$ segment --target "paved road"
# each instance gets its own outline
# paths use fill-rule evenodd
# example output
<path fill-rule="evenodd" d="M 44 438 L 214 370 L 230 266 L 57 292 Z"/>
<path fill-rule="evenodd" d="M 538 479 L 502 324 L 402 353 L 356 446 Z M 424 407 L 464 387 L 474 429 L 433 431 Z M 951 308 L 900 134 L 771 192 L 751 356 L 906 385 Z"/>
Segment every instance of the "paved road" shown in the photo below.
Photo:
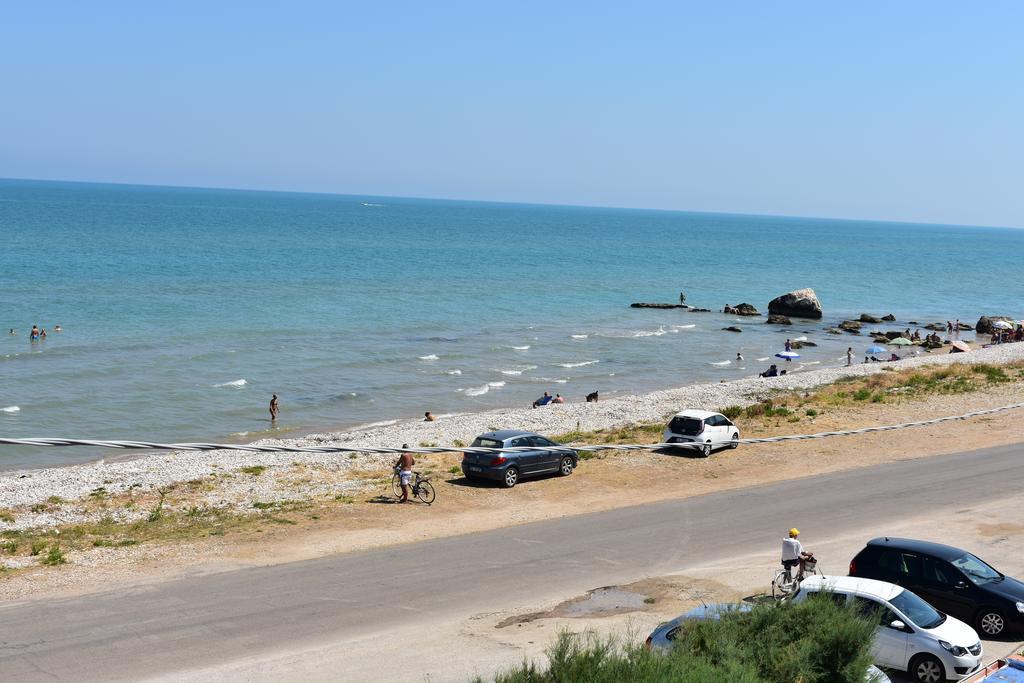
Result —
<path fill-rule="evenodd" d="M 798 522 L 807 539 L 849 533 L 893 519 L 970 506 L 983 491 L 987 501 L 1016 492 L 1024 476 L 1024 448 L 1013 446 L 897 463 L 686 499 L 583 515 L 402 546 L 281 565 L 187 578 L 152 586 L 72 598 L 10 604 L 0 607 L 0 680 L 124 680 L 196 668 L 276 650 L 380 634 L 414 619 L 449 619 L 481 612 L 530 606 L 597 587 L 677 572 L 689 566 L 775 548 L 780 532 Z"/>

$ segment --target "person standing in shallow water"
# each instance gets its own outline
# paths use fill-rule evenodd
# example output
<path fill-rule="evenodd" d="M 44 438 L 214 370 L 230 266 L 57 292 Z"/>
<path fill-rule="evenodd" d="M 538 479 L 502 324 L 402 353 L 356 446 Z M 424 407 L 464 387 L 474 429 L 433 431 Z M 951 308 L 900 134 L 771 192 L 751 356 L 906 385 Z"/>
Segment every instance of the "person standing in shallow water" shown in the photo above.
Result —
<path fill-rule="evenodd" d="M 275 422 L 279 412 L 278 398 L 276 394 L 273 394 L 269 406 L 269 410 L 271 417 L 271 421 Z"/>
<path fill-rule="evenodd" d="M 848 347 L 847 354 L 847 366 L 851 366 L 853 363 L 853 358 L 852 347 Z"/>

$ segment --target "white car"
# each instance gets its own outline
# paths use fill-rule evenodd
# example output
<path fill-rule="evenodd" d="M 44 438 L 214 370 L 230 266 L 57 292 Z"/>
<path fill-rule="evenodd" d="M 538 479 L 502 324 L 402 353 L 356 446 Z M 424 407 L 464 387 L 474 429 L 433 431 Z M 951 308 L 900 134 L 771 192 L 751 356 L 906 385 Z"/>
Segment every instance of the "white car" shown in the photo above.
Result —
<path fill-rule="evenodd" d="M 859 609 L 869 613 L 878 613 L 880 621 L 872 649 L 875 665 L 906 671 L 919 683 L 936 683 L 950 679 L 960 679 L 978 670 L 982 663 L 982 645 L 976 632 L 968 625 L 936 610 L 915 594 L 897 585 L 877 580 L 854 577 L 812 576 L 805 579 L 793 599 L 798 601 L 819 595 L 845 603 L 851 602 Z"/>
<path fill-rule="evenodd" d="M 703 444 L 702 448 L 689 450 L 696 450 L 706 457 L 710 455 L 713 450 L 725 447 L 736 448 L 738 444 L 734 443 L 739 439 L 738 427 L 722 414 L 703 410 L 685 410 L 675 414 L 664 431 L 662 443 L 677 444 L 698 442 Z"/>

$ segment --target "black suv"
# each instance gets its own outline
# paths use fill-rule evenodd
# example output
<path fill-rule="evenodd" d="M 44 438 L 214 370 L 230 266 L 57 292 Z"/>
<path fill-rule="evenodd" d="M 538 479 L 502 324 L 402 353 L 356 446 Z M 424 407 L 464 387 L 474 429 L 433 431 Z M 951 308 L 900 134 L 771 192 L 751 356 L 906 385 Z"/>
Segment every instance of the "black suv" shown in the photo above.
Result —
<path fill-rule="evenodd" d="M 931 603 L 935 608 L 971 624 L 986 637 L 1003 636 L 1007 630 L 1024 630 L 1024 583 L 1002 574 L 972 554 L 960 549 L 936 543 L 907 539 L 885 537 L 872 539 L 850 563 L 848 575 L 885 581 L 905 587 Z"/>

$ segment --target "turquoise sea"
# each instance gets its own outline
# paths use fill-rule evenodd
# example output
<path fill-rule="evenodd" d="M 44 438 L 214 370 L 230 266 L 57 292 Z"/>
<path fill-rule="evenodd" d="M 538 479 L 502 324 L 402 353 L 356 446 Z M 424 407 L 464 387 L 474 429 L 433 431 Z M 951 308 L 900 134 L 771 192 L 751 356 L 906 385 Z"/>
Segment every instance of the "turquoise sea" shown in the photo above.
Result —
<path fill-rule="evenodd" d="M 1021 289 L 1012 276 L 1024 251 L 1024 230 L 658 211 L 5 180 L 0 186 L 0 435 L 159 440 L 245 440 L 422 415 L 424 410 L 445 414 L 527 404 L 546 390 L 578 400 L 595 389 L 605 396 L 755 374 L 788 337 L 807 336 L 820 344 L 792 365 L 793 371 L 837 364 L 850 343 L 860 355 L 867 339 L 823 334 L 823 327 L 861 312 L 894 313 L 900 321 L 976 320 L 980 313 L 1022 314 Z M 689 304 L 715 309 L 746 301 L 764 311 L 770 298 L 799 287 L 814 287 L 822 301 L 826 320 L 781 328 L 717 313 L 629 309 L 632 301 L 675 301 L 684 290 Z M 69 463 L 97 456 L 95 450 L 0 448 L 0 468 Z M 267 403 L 276 391 L 283 410 L 277 431 L 270 431 Z M 49 330 L 45 342 L 28 340 L 33 323 Z M 738 323 L 741 334 L 720 331 Z"/>

